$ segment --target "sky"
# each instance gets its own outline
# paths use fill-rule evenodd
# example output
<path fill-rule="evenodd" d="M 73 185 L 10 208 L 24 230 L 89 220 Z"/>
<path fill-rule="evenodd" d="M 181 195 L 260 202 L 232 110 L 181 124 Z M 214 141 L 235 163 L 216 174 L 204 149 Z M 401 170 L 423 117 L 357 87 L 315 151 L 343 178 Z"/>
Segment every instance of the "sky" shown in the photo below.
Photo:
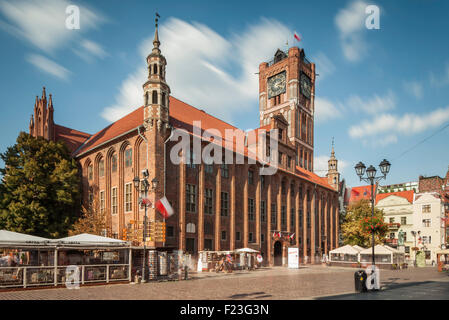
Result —
<path fill-rule="evenodd" d="M 294 46 L 304 48 L 308 60 L 316 63 L 317 73 L 315 107 L 315 168 L 317 174 L 325 175 L 333 136 L 340 171 L 349 186 L 362 185 L 352 168 L 359 161 L 376 166 L 385 158 L 392 162 L 391 171 L 382 184 L 391 184 L 418 180 L 419 176 L 445 175 L 449 164 L 449 21 L 447 17 L 449 2 L 444 0 L 348 1 L 169 1 L 106 0 L 90 1 L 44 0 L 38 1 L 0 0 L 0 104 L 2 113 L 0 119 L 0 153 L 14 143 L 19 131 L 27 131 L 36 95 L 41 95 L 43 85 L 53 97 L 55 123 L 92 134 L 143 104 L 142 85 L 146 78 L 146 57 L 151 50 L 154 31 L 154 12 L 160 13 L 159 32 L 162 52 L 167 60 L 167 80 L 173 96 L 245 130 L 258 128 L 258 67 L 261 62 L 271 60 L 276 50 Z M 70 4 L 79 7 L 80 29 L 67 29 L 66 20 L 71 17 Z M 371 4 L 379 9 L 379 28 L 367 29 L 366 21 L 373 23 L 371 11 L 365 12 Z M 293 38 L 294 31 L 302 37 L 300 43 Z"/>

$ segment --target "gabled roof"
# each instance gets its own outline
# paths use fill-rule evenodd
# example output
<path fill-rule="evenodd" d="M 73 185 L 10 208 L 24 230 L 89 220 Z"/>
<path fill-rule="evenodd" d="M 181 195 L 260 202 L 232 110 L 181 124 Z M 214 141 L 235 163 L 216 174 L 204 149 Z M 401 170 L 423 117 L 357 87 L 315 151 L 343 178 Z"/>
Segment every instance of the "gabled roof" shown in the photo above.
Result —
<path fill-rule="evenodd" d="M 72 153 L 82 145 L 91 135 L 83 132 L 55 124 L 54 126 L 55 134 L 55 139 L 56 141 L 63 140 L 67 146 L 68 148 Z"/>
<path fill-rule="evenodd" d="M 169 122 L 174 128 L 183 129 L 191 133 L 193 132 L 193 121 L 201 121 L 201 127 L 202 131 L 209 129 L 217 129 L 222 135 L 224 141 L 215 141 L 225 147 L 225 129 L 244 131 L 240 129 L 188 104 L 170 95 L 170 117 Z M 100 146 L 122 135 L 132 131 L 143 125 L 144 115 L 144 106 L 142 106 L 93 135 L 82 144 L 75 153 L 75 156 L 79 156 Z M 289 173 L 307 180 L 329 189 L 334 190 L 328 183 L 327 178 L 319 176 L 300 167 L 296 167 L 295 173 L 279 168 L 279 170 Z M 267 125 L 262 127 L 255 129 L 256 133 L 263 129 L 269 131 L 272 125 Z M 245 146 L 244 153 L 248 157 L 248 150 Z M 235 147 L 237 141 L 233 140 L 233 146 Z"/>
<path fill-rule="evenodd" d="M 410 203 L 412 204 L 413 202 L 414 191 L 412 190 L 409 190 L 405 191 L 401 191 L 397 192 L 385 193 L 377 194 L 376 197 L 376 204 L 381 200 L 393 195 L 396 196 L 404 198 Z"/>
<path fill-rule="evenodd" d="M 41 242 L 50 241 L 49 239 L 41 237 L 24 234 L 5 230 L 0 230 L 0 243 L 34 243 Z"/>

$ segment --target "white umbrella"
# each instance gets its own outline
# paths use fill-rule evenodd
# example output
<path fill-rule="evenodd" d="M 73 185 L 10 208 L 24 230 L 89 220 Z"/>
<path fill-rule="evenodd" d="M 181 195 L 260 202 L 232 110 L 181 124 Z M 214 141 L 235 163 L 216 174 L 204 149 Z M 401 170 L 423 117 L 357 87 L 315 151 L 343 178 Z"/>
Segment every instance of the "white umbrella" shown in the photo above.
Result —
<path fill-rule="evenodd" d="M 236 249 L 235 252 L 238 253 L 258 253 L 259 251 L 249 248 L 239 248 L 241 249 Z"/>

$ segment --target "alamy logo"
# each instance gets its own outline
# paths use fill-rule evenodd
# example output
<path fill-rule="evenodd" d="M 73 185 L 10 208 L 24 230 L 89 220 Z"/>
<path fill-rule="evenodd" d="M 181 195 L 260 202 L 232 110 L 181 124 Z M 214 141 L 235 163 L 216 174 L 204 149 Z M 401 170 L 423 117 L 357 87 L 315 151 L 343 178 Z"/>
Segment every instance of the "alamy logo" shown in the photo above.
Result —
<path fill-rule="evenodd" d="M 366 286 L 368 290 L 370 290 L 374 289 L 379 290 L 380 288 L 380 274 L 379 269 L 376 265 L 371 265 L 366 268 L 367 277 L 366 282 Z"/>
<path fill-rule="evenodd" d="M 79 289 L 80 287 L 80 271 L 78 266 L 74 265 L 69 265 L 66 269 L 66 279 L 65 284 L 68 289 Z"/>
<path fill-rule="evenodd" d="M 373 29 L 380 29 L 380 10 L 378 6 L 374 5 L 370 5 L 365 8 L 365 13 L 368 15 L 365 20 L 365 24 L 366 28 L 370 30 Z"/>
<path fill-rule="evenodd" d="M 74 5 L 70 5 L 66 7 L 66 14 L 67 16 L 65 22 L 66 28 L 70 30 L 79 30 L 80 28 L 80 11 L 78 6 Z"/>

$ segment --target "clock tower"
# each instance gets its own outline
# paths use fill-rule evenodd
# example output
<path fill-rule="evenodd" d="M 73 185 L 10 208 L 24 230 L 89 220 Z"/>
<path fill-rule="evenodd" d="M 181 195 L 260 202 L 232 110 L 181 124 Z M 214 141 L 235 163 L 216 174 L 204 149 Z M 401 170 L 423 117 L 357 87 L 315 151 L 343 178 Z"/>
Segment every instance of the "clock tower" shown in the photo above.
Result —
<path fill-rule="evenodd" d="M 265 126 L 271 123 L 271 119 L 275 116 L 283 116 L 288 123 L 287 134 L 287 140 L 295 147 L 296 153 L 296 165 L 313 172 L 314 136 L 314 103 L 315 81 L 315 64 L 308 61 L 305 56 L 304 50 L 297 47 L 292 47 L 286 52 L 279 49 L 276 52 L 272 61 L 261 63 L 259 67 L 259 95 L 260 127 Z"/>

